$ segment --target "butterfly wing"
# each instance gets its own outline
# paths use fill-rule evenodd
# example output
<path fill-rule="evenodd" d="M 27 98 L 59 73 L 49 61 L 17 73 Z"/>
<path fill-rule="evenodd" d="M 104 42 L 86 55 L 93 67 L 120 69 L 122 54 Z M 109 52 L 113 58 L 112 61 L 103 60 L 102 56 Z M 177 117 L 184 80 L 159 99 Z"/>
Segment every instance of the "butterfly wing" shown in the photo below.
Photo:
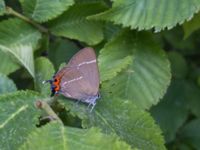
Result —
<path fill-rule="evenodd" d="M 93 87 L 89 84 L 87 80 L 85 80 L 85 76 L 77 69 L 73 67 L 74 68 L 65 67 L 64 68 L 60 70 L 58 76 L 61 72 L 63 74 L 61 79 L 60 84 L 61 90 L 60 88 L 60 93 L 67 97 L 74 99 L 80 100 L 83 101 L 94 95 Z"/>
<path fill-rule="evenodd" d="M 99 81 L 100 83 L 99 76 L 99 72 L 97 64 L 97 61 L 95 53 L 93 49 L 88 47 L 88 48 L 81 49 L 77 54 L 75 54 L 69 62 L 68 65 L 68 67 L 75 67 L 81 72 L 84 77 L 84 80 L 88 82 L 92 88 L 92 93 L 93 95 L 98 93 L 99 87 Z"/>

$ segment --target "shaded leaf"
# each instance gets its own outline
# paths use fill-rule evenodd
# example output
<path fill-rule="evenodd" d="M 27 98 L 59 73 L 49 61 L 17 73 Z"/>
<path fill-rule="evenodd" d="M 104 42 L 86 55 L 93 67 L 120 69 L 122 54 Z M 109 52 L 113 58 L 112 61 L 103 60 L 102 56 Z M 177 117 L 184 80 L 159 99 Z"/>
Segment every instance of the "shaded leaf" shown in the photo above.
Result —
<path fill-rule="evenodd" d="M 48 149 L 70 150 L 77 150 L 75 149 L 87 150 L 91 149 L 92 150 L 103 150 L 107 149 L 112 150 L 120 150 L 122 149 L 129 150 L 131 149 L 129 145 L 128 145 L 124 142 L 119 140 L 116 136 L 112 135 L 108 135 L 102 134 L 98 128 L 84 129 L 65 127 L 57 123 L 51 123 L 42 128 L 35 131 L 30 134 L 27 141 L 26 142 L 21 148 L 22 150 L 33 149 L 46 149 L 48 146 Z"/>
<path fill-rule="evenodd" d="M 185 59 L 180 53 L 173 51 L 171 52 L 169 52 L 168 55 L 169 59 L 171 63 L 171 68 L 173 77 L 178 78 L 185 78 L 188 72 L 188 67 L 187 63 Z"/>
<path fill-rule="evenodd" d="M 52 94 L 51 93 L 50 86 L 48 83 L 45 84 L 41 83 L 45 80 L 47 80 L 52 79 L 52 75 L 53 76 L 55 72 L 54 68 L 52 64 L 47 58 L 43 57 L 40 57 L 36 59 L 35 64 L 35 89 L 43 94 L 48 95 Z"/>
<path fill-rule="evenodd" d="M 177 149 L 184 150 L 191 150 L 191 146 L 186 144 L 187 143 L 181 143 L 177 144 L 178 146 L 177 147 L 179 148 Z M 169 147 L 169 149 L 170 149 L 170 148 Z"/>
<path fill-rule="evenodd" d="M 83 127 L 86 128 L 96 126 L 102 129 L 104 133 L 108 134 L 113 133 L 117 134 L 121 139 L 125 141 L 133 147 L 131 148 L 146 149 L 150 150 L 153 149 L 158 149 L 160 150 L 165 149 L 164 145 L 164 141 L 159 128 L 154 122 L 154 121 L 148 113 L 142 110 L 135 106 L 132 102 L 125 99 L 120 99 L 116 97 L 109 97 L 101 90 L 101 99 L 97 101 L 97 104 L 91 113 L 84 104 L 80 104 L 76 107 L 73 102 L 60 97 L 60 102 L 64 104 L 67 110 L 71 110 L 70 111 L 72 115 L 76 115 L 83 120 Z"/>
<path fill-rule="evenodd" d="M 76 39 L 80 41 L 85 42 L 91 45 L 93 45 L 99 43 L 102 39 L 103 41 L 103 27 L 101 22 L 93 21 L 86 20 L 86 17 L 90 15 L 98 13 L 105 10 L 107 6 L 103 3 L 81 3 L 73 6 L 69 8 L 70 9 L 56 19 L 50 22 L 49 27 L 50 25 L 50 29 L 55 35 L 60 36 L 62 36 L 73 39 Z"/>
<path fill-rule="evenodd" d="M 75 3 L 92 3 L 101 2 L 105 0 L 83 0 L 85 1 L 81 0 L 75 0 Z"/>
<path fill-rule="evenodd" d="M 51 41 L 50 40 L 50 36 L 52 35 L 48 34 L 42 34 L 42 36 L 38 43 L 37 49 L 34 51 L 34 57 L 36 58 L 42 56 L 48 56 L 48 51 L 50 46 L 49 45 Z"/>
<path fill-rule="evenodd" d="M 17 150 L 20 145 L 25 142 L 29 133 L 36 128 L 37 118 L 39 116 L 36 109 L 34 105 L 35 100 L 40 98 L 37 93 L 36 93 L 29 91 L 26 92 L 22 91 L 17 91 L 19 92 L 4 95 L 0 97 L 0 149 L 3 150 L 9 150 L 7 149 Z"/>
<path fill-rule="evenodd" d="M 185 39 L 191 35 L 192 33 L 200 28 L 200 11 L 199 13 L 195 15 L 192 19 L 192 20 L 189 21 L 184 23 L 183 25 L 184 33 L 184 37 Z"/>
<path fill-rule="evenodd" d="M 48 52 L 48 56 L 49 58 L 53 63 L 56 69 L 57 70 L 58 70 L 61 63 L 65 62 L 65 63 L 69 62 L 69 61 L 76 52 L 78 52 L 79 48 L 72 42 L 68 40 L 62 39 L 58 39 L 52 43 L 50 43 L 50 48 Z"/>
<path fill-rule="evenodd" d="M 171 76 L 170 71 L 170 66 L 167 58 L 164 52 L 155 43 L 150 35 L 146 33 L 136 33 L 128 31 L 119 35 L 116 39 L 111 42 L 115 42 L 115 47 L 120 47 L 117 49 L 112 49 L 112 52 L 126 54 L 127 56 L 130 55 L 132 56 L 133 62 L 125 69 L 116 76 L 112 80 L 105 82 L 105 86 L 106 90 L 116 96 L 123 98 L 132 100 L 138 106 L 144 109 L 147 109 L 158 102 L 160 98 L 164 95 L 169 84 Z M 115 59 L 113 62 L 112 57 L 109 61 L 109 55 L 105 56 L 105 54 L 103 59 L 108 58 L 109 62 L 99 62 L 105 66 L 109 67 L 110 64 L 114 63 Z"/>
<path fill-rule="evenodd" d="M 193 82 L 188 82 L 186 86 L 185 85 L 185 90 L 184 94 L 187 100 L 188 100 L 188 104 L 186 105 L 188 105 L 191 112 L 198 117 L 200 117 L 200 88 L 196 86 Z M 180 93 L 181 94 L 184 92 Z"/>
<path fill-rule="evenodd" d="M 167 43 L 171 45 L 169 46 L 172 47 L 168 50 L 172 50 L 174 49 L 178 50 L 181 54 L 186 55 L 192 55 L 198 53 L 198 51 L 195 44 L 195 40 L 196 42 L 200 41 L 197 37 L 199 37 L 199 35 L 198 34 L 195 38 L 195 36 L 192 36 L 184 40 L 183 39 L 184 34 L 182 28 L 178 27 L 176 27 L 169 31 L 166 31 L 162 32 L 162 34 Z"/>
<path fill-rule="evenodd" d="M 199 150 L 200 146 L 199 140 L 200 142 L 200 119 L 195 119 L 197 120 L 194 120 L 187 124 L 182 130 L 180 134 L 182 142 L 185 143 L 186 143 L 191 146 L 192 146 L 194 150 L 195 149 Z"/>
<path fill-rule="evenodd" d="M 119 32 L 123 29 L 121 27 L 117 25 L 113 25 L 112 23 L 108 22 L 104 25 L 104 36 L 107 41 L 111 40 L 113 38 L 118 34 L 119 34 Z"/>
<path fill-rule="evenodd" d="M 183 0 L 170 1 L 162 0 L 155 0 L 151 1 L 143 0 L 137 1 L 139 0 L 125 0 L 127 1 L 119 0 L 114 0 L 112 8 L 104 12 L 98 14 L 91 17 L 89 18 L 96 19 L 100 19 L 114 22 L 116 24 L 122 24 L 122 26 L 126 27 L 130 27 L 133 29 L 139 28 L 137 29 L 141 30 L 146 29 L 150 29 L 154 27 L 156 31 L 160 31 L 162 29 L 166 28 L 170 29 L 179 23 L 180 24 L 182 24 L 185 20 L 189 20 L 194 14 L 195 13 L 199 11 L 200 7 L 200 0 L 189 0 L 191 1 Z"/>
<path fill-rule="evenodd" d="M 0 89 L 0 94 L 4 94 L 9 92 L 13 92 L 17 90 L 16 86 L 13 81 L 4 75 L 0 73 L 0 86 L 1 84 Z"/>
<path fill-rule="evenodd" d="M 28 71 L 32 76 L 33 78 L 34 76 L 34 69 L 33 54 L 33 50 L 36 46 L 38 41 L 41 37 L 41 34 L 35 29 L 31 26 L 24 22 L 18 19 L 11 19 L 3 21 L 0 24 L 0 38 L 1 36 L 0 43 L 0 49 L 7 52 L 16 58 Z"/>
<path fill-rule="evenodd" d="M 63 13 L 63 12 L 69 8 L 69 6 L 73 5 L 74 1 L 72 0 L 37 0 L 20 0 L 23 10 L 25 14 L 26 15 L 36 21 L 41 22 L 45 22 L 54 18 L 58 16 Z"/>
<path fill-rule="evenodd" d="M 4 14 L 5 10 L 5 4 L 4 0 L 0 0 L 0 16 Z"/>
<path fill-rule="evenodd" d="M 199 75 L 197 82 L 197 83 L 199 86 L 200 88 L 200 77 Z"/>
<path fill-rule="evenodd" d="M 0 69 L 0 73 L 7 75 L 15 71 L 20 68 L 20 65 L 13 60 L 9 55 L 9 54 L 6 53 L 0 50 L 0 58 L 1 62 Z"/>
<path fill-rule="evenodd" d="M 188 91 L 185 91 L 185 86 L 186 88 L 187 84 L 184 80 L 173 80 L 165 96 L 157 106 L 152 107 L 151 112 L 153 116 L 161 128 L 164 133 L 166 142 L 170 142 L 174 140 L 176 135 L 177 130 L 181 127 L 186 120 L 189 113 L 188 110 L 187 103 L 187 99 L 188 101 L 190 100 L 185 97 L 184 93 Z"/>

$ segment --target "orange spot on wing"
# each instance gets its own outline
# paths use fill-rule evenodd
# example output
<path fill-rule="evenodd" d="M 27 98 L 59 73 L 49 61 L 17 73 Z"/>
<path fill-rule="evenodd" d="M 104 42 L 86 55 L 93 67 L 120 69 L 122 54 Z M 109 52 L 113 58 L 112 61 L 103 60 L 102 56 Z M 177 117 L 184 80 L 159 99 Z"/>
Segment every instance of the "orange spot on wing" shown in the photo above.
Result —
<path fill-rule="evenodd" d="M 55 76 L 53 84 L 55 88 L 54 87 L 55 92 L 58 92 L 59 91 L 61 87 L 60 88 L 60 83 L 61 79 L 65 73 L 65 72 L 66 71 L 62 72 L 59 74 L 58 74 Z"/>

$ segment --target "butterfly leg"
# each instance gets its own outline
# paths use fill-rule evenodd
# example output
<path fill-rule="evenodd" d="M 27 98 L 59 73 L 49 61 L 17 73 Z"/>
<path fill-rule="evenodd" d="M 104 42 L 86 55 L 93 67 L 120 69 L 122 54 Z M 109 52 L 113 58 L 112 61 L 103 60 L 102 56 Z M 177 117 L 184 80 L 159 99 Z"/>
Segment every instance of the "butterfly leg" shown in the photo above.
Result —
<path fill-rule="evenodd" d="M 88 100 L 89 104 L 88 104 L 87 108 L 88 110 L 89 108 L 91 113 L 94 108 L 96 104 L 96 98 L 92 98 Z M 92 108 L 90 108 L 90 107 L 91 107 Z"/>
<path fill-rule="evenodd" d="M 97 103 L 89 104 L 91 105 L 90 114 L 94 108 L 96 104 Z"/>

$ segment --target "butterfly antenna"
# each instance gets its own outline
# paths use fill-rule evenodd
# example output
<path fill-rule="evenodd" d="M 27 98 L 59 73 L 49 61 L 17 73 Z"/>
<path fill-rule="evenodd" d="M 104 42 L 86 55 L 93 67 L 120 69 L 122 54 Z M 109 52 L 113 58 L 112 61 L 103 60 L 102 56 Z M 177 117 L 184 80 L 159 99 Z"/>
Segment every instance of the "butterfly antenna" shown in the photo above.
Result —
<path fill-rule="evenodd" d="M 49 82 L 51 85 L 52 81 L 53 80 L 45 80 L 41 82 L 44 84 L 45 84 Z"/>

